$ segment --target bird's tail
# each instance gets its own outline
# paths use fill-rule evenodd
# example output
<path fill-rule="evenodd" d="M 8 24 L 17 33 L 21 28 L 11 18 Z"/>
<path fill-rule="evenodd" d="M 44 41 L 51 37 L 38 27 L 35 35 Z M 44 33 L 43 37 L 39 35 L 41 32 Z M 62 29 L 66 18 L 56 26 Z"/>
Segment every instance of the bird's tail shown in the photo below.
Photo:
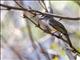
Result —
<path fill-rule="evenodd" d="M 72 44 L 68 34 L 65 35 L 70 47 L 72 47 Z"/>

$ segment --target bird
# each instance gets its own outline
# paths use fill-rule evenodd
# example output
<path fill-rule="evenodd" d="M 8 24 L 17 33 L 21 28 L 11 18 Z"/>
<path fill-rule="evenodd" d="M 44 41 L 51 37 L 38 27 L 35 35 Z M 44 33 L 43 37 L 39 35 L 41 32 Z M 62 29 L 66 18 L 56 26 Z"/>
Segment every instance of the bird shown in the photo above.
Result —
<path fill-rule="evenodd" d="M 47 23 L 49 28 L 52 32 L 53 34 L 54 30 L 59 32 L 65 36 L 70 44 L 71 44 L 71 42 L 67 31 L 63 24 L 53 18 L 52 16 L 46 15 L 47 16 L 43 17 L 43 21 L 44 19 L 46 24 Z"/>
<path fill-rule="evenodd" d="M 60 33 L 65 36 L 66 40 L 69 44 L 70 47 L 72 47 L 72 45 L 71 41 L 69 37 L 69 35 L 66 29 L 63 24 L 56 20 L 56 18 L 55 20 L 53 16 L 49 15 L 44 15 L 42 19 L 43 20 L 45 20 L 45 23 L 49 24 L 47 25 L 49 28 L 51 32 L 51 33 L 55 33 L 53 32 L 54 30 Z M 50 2 L 49 1 L 50 7 L 49 6 L 50 10 L 47 12 L 53 14 L 53 10 Z"/>

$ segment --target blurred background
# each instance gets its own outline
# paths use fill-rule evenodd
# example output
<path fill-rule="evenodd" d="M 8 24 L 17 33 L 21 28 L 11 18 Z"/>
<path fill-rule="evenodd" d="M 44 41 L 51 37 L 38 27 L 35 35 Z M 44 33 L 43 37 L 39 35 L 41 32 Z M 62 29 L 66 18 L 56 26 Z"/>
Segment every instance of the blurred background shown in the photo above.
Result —
<path fill-rule="evenodd" d="M 53 36 L 48 35 L 50 34 L 45 33 L 42 31 L 29 21 L 23 18 L 23 11 L 15 10 L 0 10 L 0 26 L 1 30 L 0 34 L 1 42 L 1 53 L 0 51 L 1 55 L 1 60 L 47 60 L 45 56 L 40 52 L 40 46 L 39 48 L 38 43 L 40 43 L 42 47 L 49 51 L 50 54 L 56 54 L 56 57 L 53 58 L 53 60 L 70 60 L 66 53 L 62 47 L 64 45 L 60 45 L 61 42 L 61 44 L 63 43 Z M 73 1 L 50 1 L 53 9 L 53 13 L 56 15 L 71 17 L 80 17 L 80 1 L 75 0 Z M 66 28 L 68 30 L 71 41 L 74 47 L 80 52 L 80 20 L 62 20 L 58 21 L 61 22 Z M 44 10 L 41 6 L 38 1 L 27 1 L 23 0 L 21 4 L 26 8 L 30 7 L 35 10 L 41 11 L 45 11 Z M 5 0 L 3 1 L 1 0 L 0 4 L 5 4 L 11 6 L 18 7 L 14 1 L 5 1 Z M 48 10 L 49 7 L 49 1 L 45 1 L 45 3 L 47 7 Z M 78 56 L 77 55 L 77 60 L 80 60 L 80 57 Z M 31 18 L 35 21 L 37 19 L 35 18 Z M 38 46 L 36 46 L 37 48 L 34 47 L 35 43 Z M 34 40 L 34 43 L 32 43 L 32 40 Z M 72 59 L 74 58 L 72 57 L 71 57 Z M 58 18 L 57 20 L 59 20 Z M 38 57 L 39 56 L 41 57 Z"/>

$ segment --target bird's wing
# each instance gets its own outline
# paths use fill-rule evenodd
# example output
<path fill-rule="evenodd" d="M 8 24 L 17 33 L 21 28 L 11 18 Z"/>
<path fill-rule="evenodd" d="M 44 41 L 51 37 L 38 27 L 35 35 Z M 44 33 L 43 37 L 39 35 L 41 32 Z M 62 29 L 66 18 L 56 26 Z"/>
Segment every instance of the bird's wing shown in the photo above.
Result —
<path fill-rule="evenodd" d="M 55 29 L 60 32 L 64 34 L 67 34 L 67 31 L 65 27 L 59 22 L 55 20 L 50 20 L 49 24 Z"/>

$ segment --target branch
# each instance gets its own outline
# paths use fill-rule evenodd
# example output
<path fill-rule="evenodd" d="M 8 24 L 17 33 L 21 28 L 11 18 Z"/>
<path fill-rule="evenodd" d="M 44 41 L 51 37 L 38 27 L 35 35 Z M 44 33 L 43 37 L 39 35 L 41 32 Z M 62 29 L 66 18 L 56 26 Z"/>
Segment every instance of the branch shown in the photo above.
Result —
<path fill-rule="evenodd" d="M 31 10 L 33 9 L 29 10 L 25 8 L 21 8 L 10 6 L 2 4 L 0 4 L 0 6 L 4 7 L 10 10 L 10 9 L 19 10 L 31 12 L 33 12 L 43 15 L 47 15 L 52 16 L 58 18 L 70 20 L 80 20 L 80 17 L 73 18 L 71 17 L 66 17 L 55 15 L 49 13 L 45 13 L 35 10 Z"/>
<path fill-rule="evenodd" d="M 24 14 L 25 18 L 29 19 L 29 21 L 30 21 L 36 26 L 44 32 L 56 37 L 60 39 L 70 45 L 66 40 L 61 37 L 51 33 L 52 32 L 47 32 L 35 23 L 28 17 L 25 15 Z M 76 47 L 71 46 L 72 50 L 73 48 L 72 53 L 74 51 L 78 53 L 79 55 L 80 53 L 79 51 L 74 48 Z"/>
<path fill-rule="evenodd" d="M 2 4 L 0 4 L 0 6 L 7 7 L 5 8 L 17 10 L 27 11 L 31 13 L 31 12 L 35 12 L 43 15 L 47 15 L 52 16 L 58 18 L 66 19 L 73 20 L 80 20 L 80 17 L 76 18 L 64 17 L 51 14 L 47 13 L 43 13 L 39 11 L 35 10 L 30 9 L 32 10 L 30 10 L 23 8 L 14 7 Z M 25 15 L 23 16 L 26 17 L 28 20 L 29 18 L 29 22 L 30 21 L 43 31 L 46 33 L 53 35 L 51 36 L 55 36 L 60 39 L 61 39 L 68 44 L 69 44 L 65 39 L 61 38 L 61 37 L 51 33 L 52 32 L 47 32 L 39 26 L 28 17 Z M 80 52 L 77 51 L 79 50 L 76 50 L 73 46 L 70 48 L 74 49 L 74 51 L 80 54 Z"/>

